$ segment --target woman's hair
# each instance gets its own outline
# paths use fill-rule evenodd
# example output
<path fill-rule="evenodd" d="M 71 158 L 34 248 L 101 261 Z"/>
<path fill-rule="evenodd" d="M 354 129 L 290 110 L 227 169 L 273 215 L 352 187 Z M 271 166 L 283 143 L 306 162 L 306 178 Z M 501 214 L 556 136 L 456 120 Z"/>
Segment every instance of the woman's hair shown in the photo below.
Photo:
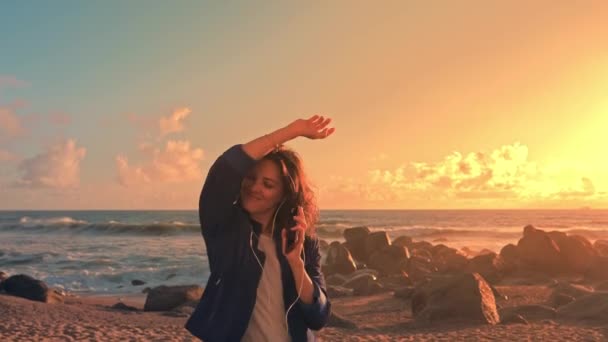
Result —
<path fill-rule="evenodd" d="M 283 201 L 285 202 L 280 206 L 279 211 L 276 216 L 275 227 L 282 228 L 287 226 L 289 217 L 297 213 L 291 213 L 292 209 L 298 206 L 302 206 L 304 211 L 307 225 L 306 235 L 311 236 L 315 236 L 316 224 L 319 218 L 319 211 L 314 191 L 311 184 L 304 171 L 303 163 L 298 153 L 287 147 L 280 145 L 279 147 L 263 157 L 262 160 L 270 160 L 278 167 L 284 191 Z"/>

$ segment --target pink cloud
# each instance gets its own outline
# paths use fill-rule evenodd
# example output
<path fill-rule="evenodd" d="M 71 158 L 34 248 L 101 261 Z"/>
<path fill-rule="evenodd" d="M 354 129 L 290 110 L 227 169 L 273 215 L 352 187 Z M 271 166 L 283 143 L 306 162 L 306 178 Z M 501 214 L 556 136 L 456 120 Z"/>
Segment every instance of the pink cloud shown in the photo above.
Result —
<path fill-rule="evenodd" d="M 84 158 L 86 154 L 86 149 L 82 147 L 77 147 L 75 140 L 69 139 L 51 146 L 46 151 L 35 156 L 24 160 L 19 165 L 19 170 L 23 174 L 16 184 L 29 187 L 68 188 L 78 187 L 80 179 L 80 163 Z"/>
<path fill-rule="evenodd" d="M 24 134 L 24 129 L 22 123 L 19 117 L 15 113 L 13 109 L 9 107 L 0 107 L 0 133 L 2 133 L 2 136 L 9 137 L 14 137 Z"/>
<path fill-rule="evenodd" d="M 189 141 L 173 141 L 169 140 L 163 149 L 153 149 L 149 146 L 144 147 L 151 153 L 150 159 L 139 166 L 130 166 L 128 160 L 124 155 L 118 155 L 115 159 L 119 183 L 126 186 L 143 183 L 156 182 L 181 182 L 202 179 L 202 171 L 200 164 L 204 157 L 204 153 L 202 149 L 198 148 L 191 148 Z"/>
<path fill-rule="evenodd" d="M 179 132 L 184 130 L 184 126 L 183 122 L 187 116 L 191 113 L 191 109 L 186 107 L 182 108 L 179 108 L 173 111 L 173 113 L 168 117 L 161 117 L 159 123 L 160 133 L 161 137 L 169 134 Z"/>
<path fill-rule="evenodd" d="M 0 88 L 5 87 L 11 87 L 15 88 L 20 87 L 24 87 L 29 85 L 27 82 L 20 80 L 13 76 L 5 75 L 0 75 Z"/>

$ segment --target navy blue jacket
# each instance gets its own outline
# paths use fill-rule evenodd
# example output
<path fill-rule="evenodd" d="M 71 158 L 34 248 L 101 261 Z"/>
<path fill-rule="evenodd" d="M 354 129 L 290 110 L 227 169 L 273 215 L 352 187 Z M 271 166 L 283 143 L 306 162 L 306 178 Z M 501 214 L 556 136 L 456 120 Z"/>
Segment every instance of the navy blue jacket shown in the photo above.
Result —
<path fill-rule="evenodd" d="M 214 163 L 210 169 L 202 190 L 199 203 L 199 213 L 203 237 L 207 248 L 209 267 L 211 272 L 203 294 L 196 308 L 186 323 L 185 328 L 195 336 L 207 342 L 224 341 L 240 341 L 248 325 L 255 304 L 258 285 L 262 271 L 260 264 L 264 265 L 265 254 L 257 248 L 261 225 L 251 219 L 248 213 L 242 208 L 238 199 L 242 179 L 257 162 L 242 150 L 242 145 L 235 145 L 223 153 Z M 288 330 L 293 342 L 314 341 L 315 337 L 311 330 L 319 330 L 326 325 L 330 314 L 331 304 L 327 296 L 324 278 L 321 270 L 318 238 L 307 236 L 304 243 L 305 269 L 313 282 L 313 303 L 307 304 L 299 300 L 289 308 L 297 299 L 296 285 L 289 265 L 282 251 L 280 229 L 275 229 L 274 239 L 280 264 L 285 308 L 288 320 Z"/>

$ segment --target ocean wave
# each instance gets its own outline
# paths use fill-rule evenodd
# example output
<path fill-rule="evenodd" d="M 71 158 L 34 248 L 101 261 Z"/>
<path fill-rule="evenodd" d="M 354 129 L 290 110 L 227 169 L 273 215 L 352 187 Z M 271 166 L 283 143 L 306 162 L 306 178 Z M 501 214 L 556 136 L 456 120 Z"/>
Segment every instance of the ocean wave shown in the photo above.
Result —
<path fill-rule="evenodd" d="M 36 219 L 32 219 L 28 217 L 24 217 L 17 223 L 7 223 L 0 225 L 0 231 L 14 231 L 25 232 L 48 233 L 84 233 L 109 235 L 122 234 L 151 235 L 168 235 L 200 232 L 200 224 L 190 224 L 178 221 L 151 223 L 132 224 L 122 223 L 111 220 L 105 223 L 90 223 L 86 221 L 77 220 L 67 217 Z"/>

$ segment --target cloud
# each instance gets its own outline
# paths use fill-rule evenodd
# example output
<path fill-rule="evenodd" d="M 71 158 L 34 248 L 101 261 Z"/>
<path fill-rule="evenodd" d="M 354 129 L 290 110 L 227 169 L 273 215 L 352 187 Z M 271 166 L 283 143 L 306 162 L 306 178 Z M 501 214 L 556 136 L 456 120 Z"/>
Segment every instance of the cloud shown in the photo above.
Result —
<path fill-rule="evenodd" d="M 432 206 L 440 202 L 452 207 L 465 203 L 475 206 L 485 203 L 494 204 L 498 207 L 507 202 L 515 204 L 543 201 L 547 203 L 561 199 L 578 200 L 596 200 L 603 196 L 596 188 L 591 178 L 577 173 L 568 172 L 564 169 L 547 165 L 540 165 L 528 159 L 528 147 L 517 142 L 510 145 L 505 145 L 490 152 L 452 153 L 435 163 L 421 162 L 409 162 L 394 168 L 375 168 L 368 171 L 366 176 L 346 179 L 335 177 L 331 179 L 331 184 L 323 189 L 325 193 L 336 198 L 357 197 L 360 202 L 367 203 L 382 202 L 396 206 L 405 202 L 415 206 L 421 203 L 427 203 Z"/>
<path fill-rule="evenodd" d="M 46 151 L 31 158 L 23 160 L 18 166 L 18 170 L 23 174 L 17 183 L 19 186 L 57 188 L 60 189 L 76 187 L 79 185 L 80 177 L 80 163 L 84 158 L 86 154 L 86 149 L 82 147 L 77 147 L 75 139 L 68 139 L 52 146 Z"/>
<path fill-rule="evenodd" d="M 161 137 L 165 136 L 169 134 L 183 131 L 184 129 L 183 121 L 191 112 L 190 108 L 185 107 L 183 108 L 179 108 L 173 111 L 171 115 L 167 117 L 161 117 L 159 122 L 160 134 Z"/>
<path fill-rule="evenodd" d="M 20 119 L 15 113 L 13 109 L 9 107 L 0 107 L 0 135 L 4 137 L 9 137 L 9 138 L 18 136 L 24 134 L 24 129 Z"/>
<path fill-rule="evenodd" d="M 204 153 L 202 149 L 198 148 L 191 148 L 189 141 L 175 141 L 169 140 L 163 149 L 153 149 L 148 145 L 144 145 L 145 150 L 151 155 L 149 161 L 145 162 L 143 166 L 130 166 L 127 158 L 122 155 L 118 155 L 115 159 L 118 175 L 118 180 L 120 184 L 127 186 L 141 183 L 160 182 L 180 182 L 194 180 L 198 180 L 202 178 L 202 172 L 200 164 L 204 157 Z"/>

